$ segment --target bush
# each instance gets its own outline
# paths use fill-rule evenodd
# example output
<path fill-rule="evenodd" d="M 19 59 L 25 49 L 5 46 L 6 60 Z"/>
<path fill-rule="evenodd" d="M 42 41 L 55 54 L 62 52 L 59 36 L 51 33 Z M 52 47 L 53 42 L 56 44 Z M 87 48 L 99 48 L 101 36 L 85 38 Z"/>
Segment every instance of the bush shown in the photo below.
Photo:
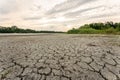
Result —
<path fill-rule="evenodd" d="M 4 27 L 0 26 L 0 33 L 65 33 L 63 32 L 62 32 L 58 31 L 60 32 L 56 31 L 38 31 L 30 29 L 23 29 L 19 28 L 16 26 L 8 27 Z"/>
<path fill-rule="evenodd" d="M 95 30 L 95 29 L 90 28 L 88 29 L 80 29 L 79 32 L 81 34 L 94 34 L 99 33 L 99 30 Z"/>
<path fill-rule="evenodd" d="M 78 34 L 80 32 L 78 31 L 80 30 L 76 29 L 72 28 L 74 29 L 68 31 L 68 33 L 69 33 L 72 34 L 70 33 L 74 34 Z"/>
<path fill-rule="evenodd" d="M 106 33 L 109 34 L 115 34 L 117 31 L 113 28 L 112 27 L 110 28 L 105 30 Z"/>
<path fill-rule="evenodd" d="M 120 34 L 120 23 L 107 22 L 105 23 L 96 23 L 86 24 L 82 26 L 77 29 L 74 28 L 68 31 L 69 34 L 79 34 L 77 33 L 82 34 L 106 34 L 104 33 L 109 34 Z"/>

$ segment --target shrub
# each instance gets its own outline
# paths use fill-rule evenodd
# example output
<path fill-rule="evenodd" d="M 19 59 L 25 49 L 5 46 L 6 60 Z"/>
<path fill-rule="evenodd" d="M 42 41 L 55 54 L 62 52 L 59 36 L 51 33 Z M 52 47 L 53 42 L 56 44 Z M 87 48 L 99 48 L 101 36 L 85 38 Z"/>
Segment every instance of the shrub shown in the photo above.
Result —
<path fill-rule="evenodd" d="M 120 34 L 120 23 L 107 22 L 105 23 L 96 23 L 86 24 L 82 26 L 77 29 L 74 28 L 68 31 L 68 33 L 75 34 L 79 34 L 77 33 L 82 34 L 106 34 L 104 33 L 109 34 Z"/>
<path fill-rule="evenodd" d="M 113 28 L 112 27 L 110 28 L 105 30 L 106 33 L 109 34 L 115 34 L 117 31 Z"/>

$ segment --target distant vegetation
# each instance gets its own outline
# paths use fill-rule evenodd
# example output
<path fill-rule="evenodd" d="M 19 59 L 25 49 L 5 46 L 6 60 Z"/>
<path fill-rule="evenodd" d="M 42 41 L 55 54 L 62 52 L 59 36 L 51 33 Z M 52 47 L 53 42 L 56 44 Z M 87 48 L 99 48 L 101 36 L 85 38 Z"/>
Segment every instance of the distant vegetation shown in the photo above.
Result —
<path fill-rule="evenodd" d="M 107 22 L 105 23 L 96 23 L 86 24 L 76 29 L 74 28 L 68 31 L 67 33 L 72 34 L 120 34 L 120 23 Z"/>
<path fill-rule="evenodd" d="M 62 33 L 64 32 L 52 31 L 38 31 L 30 29 L 23 29 L 16 27 L 18 26 L 5 27 L 0 26 L 0 33 Z"/>

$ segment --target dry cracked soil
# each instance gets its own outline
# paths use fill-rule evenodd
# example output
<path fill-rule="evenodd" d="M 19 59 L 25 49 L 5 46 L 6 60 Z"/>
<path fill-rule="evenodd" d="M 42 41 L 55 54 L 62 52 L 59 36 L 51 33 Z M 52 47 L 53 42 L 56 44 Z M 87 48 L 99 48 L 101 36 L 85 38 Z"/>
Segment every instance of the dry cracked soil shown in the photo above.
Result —
<path fill-rule="evenodd" d="M 120 80 L 120 36 L 118 35 L 84 35 L 58 34 L 40 34 L 36 35 L 0 35 L 0 80 Z"/>

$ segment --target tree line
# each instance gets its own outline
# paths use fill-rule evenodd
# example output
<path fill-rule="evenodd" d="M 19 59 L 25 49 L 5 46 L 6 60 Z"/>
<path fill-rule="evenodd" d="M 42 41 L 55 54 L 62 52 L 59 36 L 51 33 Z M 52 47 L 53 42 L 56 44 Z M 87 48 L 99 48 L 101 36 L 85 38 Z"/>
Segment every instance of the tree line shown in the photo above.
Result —
<path fill-rule="evenodd" d="M 75 29 L 75 28 L 72 29 L 68 31 L 68 33 L 75 34 L 80 34 L 78 33 L 85 34 L 99 34 L 100 32 L 100 34 L 104 33 L 109 34 L 120 34 L 120 23 L 113 23 L 111 20 L 110 22 L 100 23 L 96 23 L 86 24 L 82 26 L 80 26 L 80 27 Z"/>
<path fill-rule="evenodd" d="M 6 27 L 0 26 L 0 33 L 62 33 L 64 32 L 52 31 L 38 31 L 30 29 L 23 29 L 19 28 L 16 26 Z"/>

